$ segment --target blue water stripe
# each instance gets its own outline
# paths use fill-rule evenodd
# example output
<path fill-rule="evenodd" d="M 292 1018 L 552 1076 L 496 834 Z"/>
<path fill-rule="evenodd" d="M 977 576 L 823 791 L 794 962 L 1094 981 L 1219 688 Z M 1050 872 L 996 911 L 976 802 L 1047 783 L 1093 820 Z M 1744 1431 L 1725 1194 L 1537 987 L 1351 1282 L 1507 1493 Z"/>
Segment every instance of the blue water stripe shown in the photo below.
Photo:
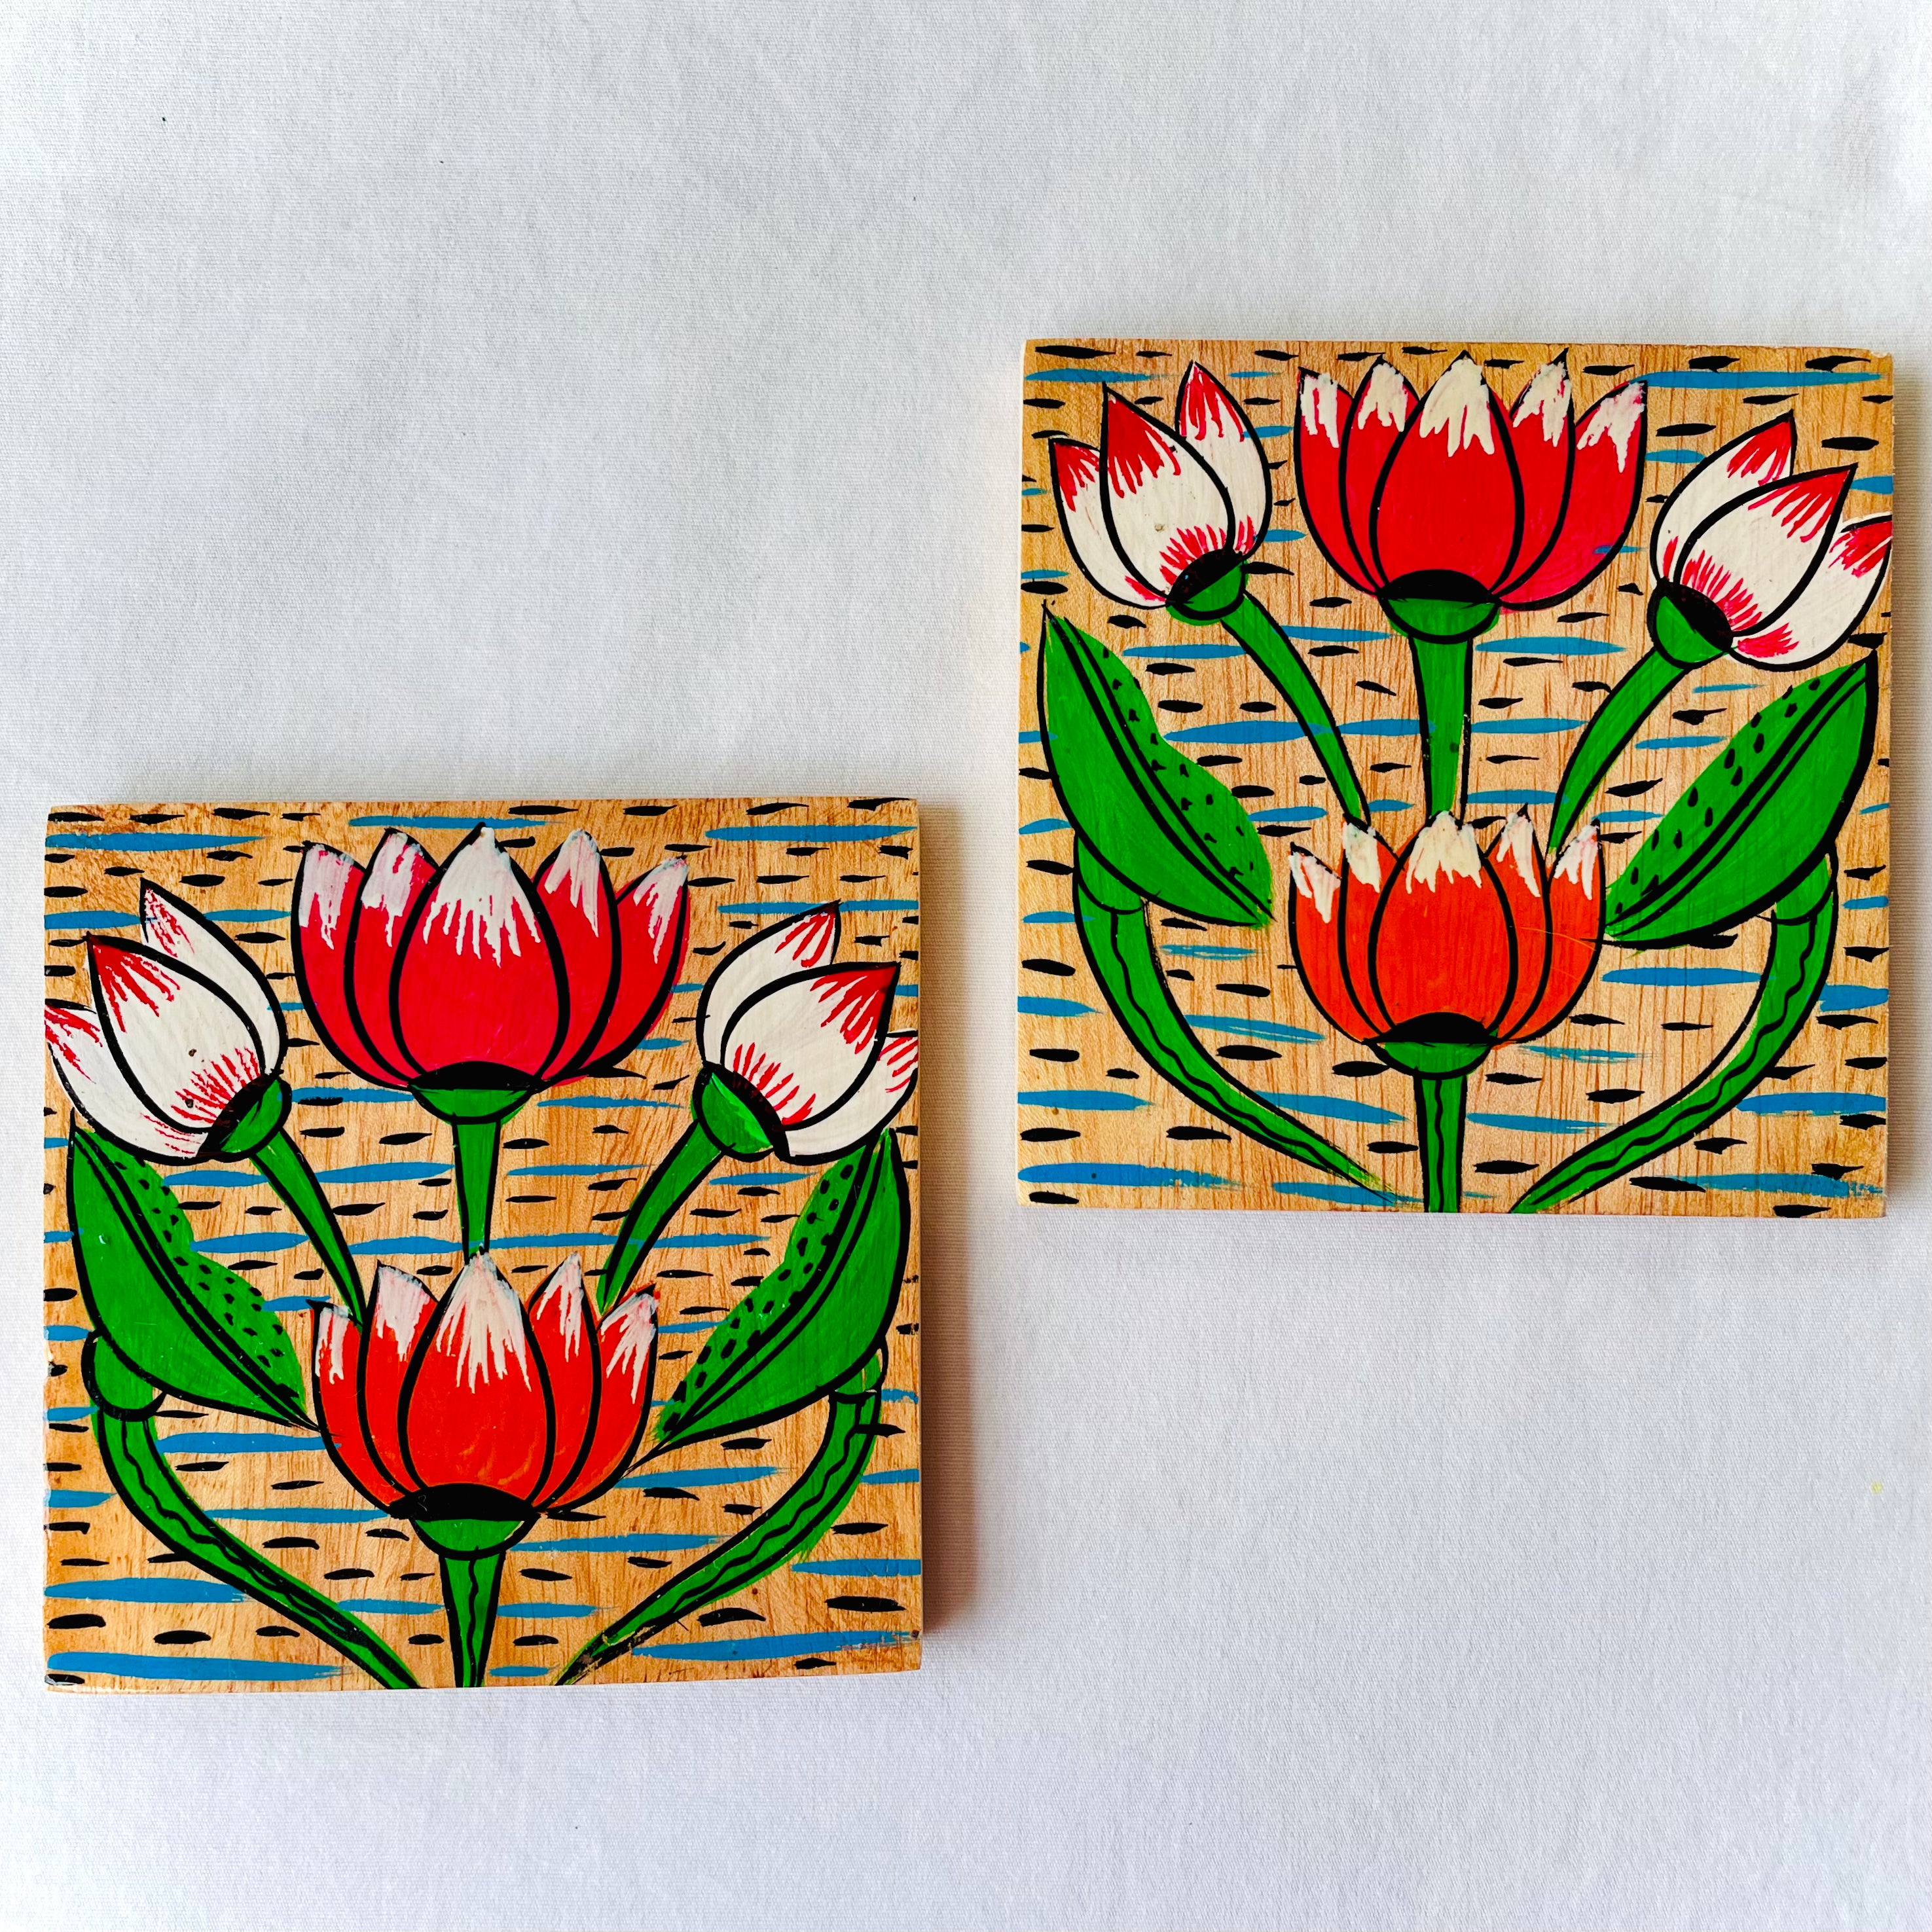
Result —
<path fill-rule="evenodd" d="M 136 832 L 49 832 L 45 843 L 50 848 L 78 850 L 163 852 L 224 849 L 260 841 L 265 835 L 239 835 L 227 838 L 195 833 L 151 831 Z"/>
<path fill-rule="evenodd" d="M 1078 1001 L 1037 996 L 1021 996 L 1017 1003 L 1020 1014 L 1042 1017 L 1074 1018 L 1088 1015 L 1097 1010 Z"/>
<path fill-rule="evenodd" d="M 1819 1093 L 1786 1093 L 1754 1094 L 1738 1102 L 1738 1111 L 1761 1114 L 1801 1114 L 1822 1116 L 1851 1113 L 1885 1113 L 1887 1107 L 1886 1096 L 1873 1094 L 1852 1092 Z"/>
<path fill-rule="evenodd" d="M 841 1649 L 898 1645 L 915 1640 L 918 1633 L 904 1630 L 888 1631 L 849 1630 L 822 1632 L 814 1636 L 768 1636 L 695 1642 L 642 1644 L 633 1646 L 632 1654 L 669 1660 L 718 1662 L 767 1660 L 811 1655 Z"/>
<path fill-rule="evenodd" d="M 636 1533 L 604 1536 L 587 1536 L 525 1541 L 517 1546 L 523 1552 L 585 1555 L 628 1552 L 677 1552 L 707 1547 L 719 1540 L 716 1536 Z"/>
<path fill-rule="evenodd" d="M 47 1668 L 56 1672 L 104 1674 L 141 1678 L 214 1682 L 303 1681 L 336 1676 L 341 1666 L 260 1659 L 185 1655 L 166 1657 L 100 1652 L 64 1652 L 48 1657 Z"/>
<path fill-rule="evenodd" d="M 1210 1172 L 1126 1162 L 1112 1163 L 1054 1162 L 1028 1166 L 1019 1171 L 1018 1179 L 1030 1184 L 1070 1184 L 1133 1187 L 1220 1189 L 1234 1185 L 1232 1180 Z"/>
<path fill-rule="evenodd" d="M 826 1559 L 796 1562 L 788 1566 L 793 1573 L 845 1577 L 918 1576 L 922 1574 L 921 1558 L 879 1557 L 867 1558 Z"/>
<path fill-rule="evenodd" d="M 899 824 L 866 826 L 790 825 L 764 820 L 756 824 L 716 827 L 706 831 L 705 837 L 712 841 L 771 843 L 816 843 L 868 842 L 885 837 L 911 835 L 919 829 L 914 824 Z"/>
<path fill-rule="evenodd" d="M 622 1479 L 615 1487 L 634 1489 L 651 1487 L 718 1487 L 766 1480 L 784 1472 L 775 1466 L 747 1466 L 742 1467 L 708 1467 L 694 1469 L 672 1469 L 660 1467 Z"/>
<path fill-rule="evenodd" d="M 243 1592 L 227 1585 L 206 1580 L 154 1576 L 76 1580 L 45 1586 L 46 1597 L 67 1600 L 130 1602 L 172 1605 L 237 1604 L 244 1600 Z"/>

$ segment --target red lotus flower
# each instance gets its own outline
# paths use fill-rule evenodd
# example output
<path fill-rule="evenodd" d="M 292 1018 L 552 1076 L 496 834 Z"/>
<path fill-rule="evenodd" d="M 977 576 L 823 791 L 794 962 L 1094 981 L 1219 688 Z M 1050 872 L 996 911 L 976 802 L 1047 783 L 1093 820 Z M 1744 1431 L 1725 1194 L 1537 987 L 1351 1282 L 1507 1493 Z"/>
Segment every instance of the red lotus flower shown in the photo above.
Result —
<path fill-rule="evenodd" d="M 1292 854 L 1291 938 L 1297 964 L 1310 994 L 1328 1021 L 1347 1036 L 1376 1046 L 1391 1063 L 1411 1072 L 1460 1070 L 1425 1062 L 1434 1055 L 1472 1066 L 1496 1043 L 1532 1038 L 1555 1025 L 1569 1010 L 1591 973 L 1600 940 L 1604 914 L 1603 864 L 1594 826 L 1578 834 L 1552 869 L 1546 866 L 1528 818 L 1515 813 L 1485 854 L 1471 830 L 1443 812 L 1417 834 L 1399 858 L 1372 830 L 1346 826 L 1341 878 L 1305 851 Z"/>
<path fill-rule="evenodd" d="M 1466 354 L 1453 361 L 1420 400 L 1396 368 L 1378 360 L 1353 395 L 1326 374 L 1304 373 L 1294 439 L 1302 506 L 1311 535 L 1334 568 L 1360 589 L 1377 595 L 1405 628 L 1446 637 L 1471 635 L 1493 621 L 1498 608 L 1534 608 L 1562 602 L 1596 574 L 1622 544 L 1634 512 L 1644 468 L 1646 394 L 1640 380 L 1617 387 L 1575 422 L 1567 364 L 1561 356 L 1529 379 L 1507 417 L 1477 364 Z M 1419 608 L 1426 603 L 1465 607 L 1468 614 L 1452 619 Z M 1436 616 L 1456 628 L 1432 629 Z"/>
<path fill-rule="evenodd" d="M 1856 465 L 1792 475 L 1796 448 L 1796 424 L 1788 414 L 1736 439 L 1698 466 L 1672 495 L 1653 529 L 1651 554 L 1658 586 L 1652 620 L 1660 626 L 1665 609 L 1689 626 L 1710 658 L 1723 651 L 1742 661 L 1790 670 L 1826 656 L 1856 627 L 1885 580 L 1892 534 L 1892 518 L 1884 514 L 1844 524 L 1840 520 Z"/>
<path fill-rule="evenodd" d="M 609 1069 L 634 1049 L 662 1007 L 683 953 L 688 911 L 685 863 L 674 858 L 616 893 L 595 842 L 580 830 L 566 839 L 533 884 L 481 826 L 438 868 L 416 842 L 395 829 L 386 834 L 367 868 L 328 846 L 310 846 L 302 862 L 296 890 L 296 966 L 306 1007 L 332 1052 L 370 1079 L 387 1085 L 530 1091 Z"/>
<path fill-rule="evenodd" d="M 454 1518 L 514 1522 L 518 1534 L 537 1513 L 581 1504 L 615 1482 L 635 1453 L 647 1413 L 654 1364 L 656 1301 L 645 1292 L 628 1295 L 598 1323 L 575 1256 L 554 1271 L 526 1310 L 487 1254 L 473 1256 L 440 1304 L 418 1278 L 387 1265 L 380 1268 L 366 1331 L 334 1305 L 316 1311 L 313 1372 L 322 1436 L 338 1467 L 363 1494 L 393 1515 L 430 1524 Z"/>
<path fill-rule="evenodd" d="M 1168 604 L 1193 619 L 1222 616 L 1240 601 L 1244 581 L 1240 566 L 1259 544 L 1268 527 L 1272 495 L 1269 471 L 1251 424 L 1230 392 L 1199 364 L 1190 363 L 1178 391 L 1174 430 L 1110 390 L 1106 394 L 1100 448 L 1064 436 L 1051 440 L 1051 474 L 1064 535 L 1081 571 L 1109 598 L 1147 608 Z"/>

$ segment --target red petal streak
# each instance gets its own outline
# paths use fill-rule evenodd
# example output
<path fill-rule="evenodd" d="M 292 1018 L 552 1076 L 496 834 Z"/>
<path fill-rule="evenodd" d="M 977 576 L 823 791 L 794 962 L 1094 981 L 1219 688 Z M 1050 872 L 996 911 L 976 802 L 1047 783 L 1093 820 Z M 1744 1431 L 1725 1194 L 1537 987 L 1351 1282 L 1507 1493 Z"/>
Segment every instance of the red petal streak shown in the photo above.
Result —
<path fill-rule="evenodd" d="M 1288 868 L 1292 886 L 1290 910 L 1290 935 L 1295 962 L 1307 992 L 1330 1024 L 1351 1038 L 1366 1042 L 1379 1031 L 1361 1008 L 1349 986 L 1341 951 L 1341 884 L 1336 874 L 1307 853 L 1292 852 Z"/>
<path fill-rule="evenodd" d="M 1544 988 L 1549 958 L 1550 910 L 1546 868 L 1528 819 L 1520 811 L 1513 814 L 1491 848 L 1488 859 L 1502 894 L 1515 940 L 1516 976 L 1514 993 L 1496 1026 L 1499 1039 L 1509 1039 L 1537 1004 Z"/>
<path fill-rule="evenodd" d="M 1652 539 L 1653 568 L 1659 580 L 1673 578 L 1676 566 L 1700 527 L 1723 506 L 1748 494 L 1753 489 L 1788 477 L 1796 458 L 1796 436 L 1794 418 L 1788 413 L 1732 441 L 1696 466 L 1670 496 L 1656 521 Z"/>
<path fill-rule="evenodd" d="M 685 955 L 688 920 L 688 896 L 685 861 L 676 858 L 662 864 L 628 886 L 617 901 L 618 982 L 610 1012 L 580 1064 L 586 1067 L 604 1065 L 632 1052 L 660 1011 Z"/>
<path fill-rule="evenodd" d="M 1453 362 L 1431 387 L 1390 460 L 1374 512 L 1373 549 L 1377 565 L 1389 582 L 1424 571 L 1456 572 L 1492 591 L 1504 582 L 1519 543 L 1521 502 L 1508 429 L 1479 368 L 1466 356 Z"/>
<path fill-rule="evenodd" d="M 524 1308 L 487 1255 L 472 1258 L 439 1309 L 435 1325 L 418 1351 L 406 1400 L 404 1434 L 410 1468 L 423 1487 L 475 1484 L 527 1502 L 536 1496 L 550 1454 L 550 1414 L 540 1367 Z"/>
<path fill-rule="evenodd" d="M 598 1332 L 601 1383 L 593 1432 L 580 1468 L 555 1508 L 586 1501 L 621 1475 L 635 1452 L 650 1401 L 655 1363 L 656 1302 L 650 1294 L 640 1292 L 626 1298 L 606 1316 Z"/>
<path fill-rule="evenodd" d="M 1510 1036 L 1519 1039 L 1534 1038 L 1559 1022 L 1573 1005 L 1592 974 L 1600 942 L 1604 894 L 1603 858 L 1594 824 L 1574 838 L 1549 875 L 1550 934 L 1549 974 L 1541 994 L 1526 1016 L 1517 1023 Z"/>
<path fill-rule="evenodd" d="M 1345 433 L 1341 466 L 1343 501 L 1350 537 L 1371 587 L 1380 589 L 1387 577 L 1376 562 L 1372 540 L 1374 501 L 1396 448 L 1415 412 L 1416 397 L 1407 380 L 1390 364 L 1379 361 L 1372 367 L 1358 392 Z"/>
<path fill-rule="evenodd" d="M 796 1124 L 838 1103 L 863 1076 L 887 1018 L 897 977 L 896 966 L 838 968 L 800 982 L 784 982 L 758 997 L 742 1013 L 728 1036 L 724 1064 L 760 1094 L 786 1126 Z"/>
<path fill-rule="evenodd" d="M 1578 425 L 1568 502 L 1557 538 L 1540 564 L 1513 588 L 1503 602 L 1517 608 L 1554 603 L 1574 595 L 1610 562 L 1624 541 L 1634 514 L 1645 466 L 1645 392 L 1642 383 L 1632 382 L 1600 398 Z"/>
<path fill-rule="evenodd" d="M 485 827 L 458 848 L 425 895 L 399 963 L 395 998 L 398 1036 L 405 1050 L 426 1074 L 458 1066 L 484 1064 L 534 1079 L 550 1062 L 562 1021 L 556 958 L 526 882 Z"/>
<path fill-rule="evenodd" d="M 604 1017 L 619 950 L 616 897 L 595 841 L 580 830 L 571 832 L 537 880 L 537 890 L 547 914 L 564 968 L 568 1012 L 563 1035 L 544 1072 L 550 1079 L 573 1064 Z"/>
<path fill-rule="evenodd" d="M 1738 633 L 1756 628 L 1788 602 L 1803 580 L 1834 524 L 1855 466 L 1807 473 L 1757 490 L 1723 512 L 1694 540 L 1678 572 L 1678 581 L 1715 602 Z"/>
<path fill-rule="evenodd" d="M 118 1052 L 137 1094 L 178 1126 L 203 1132 L 214 1126 L 230 1102 L 263 1072 L 258 1043 L 244 1017 L 214 986 L 159 955 L 96 938 L 88 949 L 98 1008 L 112 1030 Z"/>
<path fill-rule="evenodd" d="M 416 841 L 392 829 L 380 843 L 356 902 L 350 953 L 349 989 L 356 1023 L 377 1061 L 391 1070 L 377 1076 L 389 1084 L 404 1084 L 422 1069 L 414 1064 L 396 1036 L 392 1010 L 392 984 L 400 949 L 410 928 L 412 914 L 435 874 L 434 864 Z"/>
<path fill-rule="evenodd" d="M 1202 457 L 1142 412 L 1109 391 L 1106 400 L 1101 454 L 1107 481 L 1109 526 L 1118 550 L 1132 571 L 1144 580 L 1152 573 L 1160 588 L 1168 588 L 1190 562 L 1229 544 L 1232 520 L 1226 493 Z"/>
<path fill-rule="evenodd" d="M 367 1440 L 358 1398 L 358 1372 L 362 1336 L 344 1310 L 332 1306 L 315 1310 L 312 1356 L 316 1413 L 324 1442 L 334 1460 L 360 1491 L 386 1509 L 404 1493 L 382 1471 Z"/>
<path fill-rule="evenodd" d="M 1257 547 L 1268 523 L 1271 501 L 1270 474 L 1250 422 L 1232 394 L 1206 369 L 1196 362 L 1190 365 L 1178 391 L 1175 418 L 1178 431 L 1212 469 L 1226 494 L 1234 518 L 1231 542 L 1237 554 L 1245 558 Z"/>
<path fill-rule="evenodd" d="M 1509 419 L 1509 430 L 1522 488 L 1524 520 L 1516 569 L 1526 574 L 1540 562 L 1556 536 L 1568 498 L 1576 437 L 1567 364 L 1560 356 L 1538 370 L 1525 386 Z"/>
<path fill-rule="evenodd" d="M 580 1261 L 573 1254 L 553 1273 L 530 1306 L 530 1326 L 544 1363 L 554 1420 L 554 1445 L 544 1487 L 554 1494 L 569 1486 L 591 1435 L 600 1379 L 595 1318 L 585 1288 Z"/>
<path fill-rule="evenodd" d="M 399 1484 L 409 1481 L 401 1428 L 402 1402 L 408 1367 L 413 1353 L 434 1316 L 436 1304 L 418 1278 L 386 1264 L 380 1265 L 361 1360 L 359 1402 L 370 1448 L 388 1475 Z"/>
<path fill-rule="evenodd" d="M 1492 1026 L 1510 998 L 1512 979 L 1510 922 L 1496 873 L 1483 861 L 1472 834 L 1444 812 L 1418 834 L 1404 854 L 1401 873 L 1386 889 L 1370 947 L 1374 982 L 1394 1028 L 1434 1015 L 1456 1015 L 1486 1030 Z"/>
<path fill-rule="evenodd" d="M 1342 432 L 1354 401 L 1350 392 L 1326 374 L 1305 372 L 1301 381 L 1295 430 L 1295 457 L 1301 508 L 1310 535 L 1333 568 L 1359 589 L 1372 591 L 1375 581 L 1360 557 L 1351 536 L 1342 502 L 1341 473 Z"/>
<path fill-rule="evenodd" d="M 1163 602 L 1162 596 L 1136 578 L 1119 554 L 1107 526 L 1098 452 L 1089 446 L 1064 438 L 1049 444 L 1053 484 L 1064 536 L 1079 568 L 1107 596 L 1149 608 Z"/>

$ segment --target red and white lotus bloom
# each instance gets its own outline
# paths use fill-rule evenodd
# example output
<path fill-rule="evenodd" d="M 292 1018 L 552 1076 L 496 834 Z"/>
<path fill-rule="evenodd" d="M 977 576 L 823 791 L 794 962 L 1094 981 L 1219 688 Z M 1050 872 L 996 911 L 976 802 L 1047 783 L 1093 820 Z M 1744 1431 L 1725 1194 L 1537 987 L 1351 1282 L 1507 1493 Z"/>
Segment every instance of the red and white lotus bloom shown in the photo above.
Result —
<path fill-rule="evenodd" d="M 412 838 L 391 829 L 366 867 L 334 848 L 314 844 L 304 852 L 296 888 L 295 962 L 306 1006 L 332 1052 L 374 1082 L 417 1090 L 496 1090 L 519 1095 L 610 1069 L 634 1050 L 664 1006 L 683 952 L 688 919 L 686 866 L 673 858 L 616 892 L 594 840 L 579 830 L 566 839 L 532 883 L 481 825 L 438 867 Z"/>
<path fill-rule="evenodd" d="M 247 1152 L 280 1123 L 286 1101 L 267 1106 L 287 1042 L 278 1004 L 256 967 L 212 921 L 158 886 L 144 882 L 140 896 L 141 942 L 91 938 L 87 949 L 94 1007 L 52 1000 L 45 1005 L 45 1036 L 56 1072 L 76 1108 L 96 1127 L 134 1151 L 170 1162 L 194 1162 L 213 1154 Z"/>
<path fill-rule="evenodd" d="M 1507 415 L 1474 360 L 1464 354 L 1450 362 L 1421 400 L 1392 364 L 1378 360 L 1353 394 L 1326 373 L 1304 372 L 1298 398 L 1294 446 L 1302 507 L 1311 536 L 1331 566 L 1360 590 L 1376 595 L 1406 632 L 1448 638 L 1472 635 L 1494 621 L 1498 610 L 1543 608 L 1566 600 L 1600 572 L 1624 541 L 1636 505 L 1645 463 L 1646 392 L 1640 380 L 1609 392 L 1576 421 L 1566 358 L 1559 356 L 1530 377 Z"/>
<path fill-rule="evenodd" d="M 472 1257 L 440 1303 L 416 1276 L 382 1265 L 364 1329 L 333 1305 L 315 1312 L 313 1364 L 316 1411 L 329 1454 L 356 1489 L 388 1513 L 430 1526 L 453 1520 L 511 1524 L 519 1534 L 538 1512 L 571 1508 L 596 1496 L 620 1478 L 636 1452 L 648 1411 L 655 1358 L 656 1302 L 647 1292 L 628 1294 L 598 1322 L 574 1255 L 550 1274 L 526 1309 L 487 1254 Z"/>
<path fill-rule="evenodd" d="M 899 968 L 895 964 L 833 964 L 840 928 L 838 907 L 832 904 L 795 915 L 747 942 L 722 962 L 702 994 L 697 1015 L 699 1045 L 708 1074 L 743 1111 L 736 1120 L 700 1093 L 700 1110 L 720 1144 L 739 1152 L 777 1151 L 782 1158 L 814 1163 L 828 1162 L 867 1142 L 902 1108 L 916 1081 L 917 1034 L 889 1030 Z"/>
<path fill-rule="evenodd" d="M 1845 524 L 1840 519 L 1856 465 L 1792 474 L 1796 451 L 1796 424 L 1789 414 L 1733 440 L 1693 470 L 1659 514 L 1652 538 L 1652 567 L 1659 586 L 1652 622 L 1668 649 L 1674 616 L 1708 647 L 1700 657 L 1724 652 L 1742 661 L 1786 670 L 1808 664 L 1831 653 L 1858 624 L 1883 584 L 1888 563 L 1893 519 L 1884 514 Z"/>
<path fill-rule="evenodd" d="M 1273 501 L 1270 472 L 1250 420 L 1226 387 L 1198 364 L 1190 364 L 1179 387 L 1174 431 L 1110 389 L 1106 394 L 1100 448 L 1066 437 L 1049 442 L 1052 478 L 1064 536 L 1082 573 L 1108 598 L 1142 608 L 1169 605 L 1196 620 L 1222 616 L 1240 601 L 1244 582 L 1241 566 L 1261 544 Z"/>
<path fill-rule="evenodd" d="M 1466 1070 L 1498 1042 L 1534 1038 L 1566 1015 L 1590 975 L 1600 946 L 1604 916 L 1603 860 L 1593 825 L 1579 833 L 1552 868 L 1547 866 L 1528 818 L 1514 813 L 1486 853 L 1480 850 L 1473 831 L 1444 812 L 1426 825 L 1399 856 L 1371 830 L 1347 825 L 1340 877 L 1304 850 L 1292 854 L 1291 940 L 1306 990 L 1331 1024 L 1408 1072 L 1437 1074 Z"/>

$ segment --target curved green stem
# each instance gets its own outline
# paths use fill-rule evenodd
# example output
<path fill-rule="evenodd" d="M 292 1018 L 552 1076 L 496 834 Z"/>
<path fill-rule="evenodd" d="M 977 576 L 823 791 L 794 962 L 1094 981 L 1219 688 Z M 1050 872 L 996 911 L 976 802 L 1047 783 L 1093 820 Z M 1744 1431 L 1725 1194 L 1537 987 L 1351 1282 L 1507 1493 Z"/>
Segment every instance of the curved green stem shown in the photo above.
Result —
<path fill-rule="evenodd" d="M 1443 812 L 1454 813 L 1465 787 L 1474 645 L 1472 638 L 1444 640 L 1409 634 L 1418 694 L 1420 730 L 1424 748 L 1426 814 L 1430 818 Z"/>
<path fill-rule="evenodd" d="M 638 1192 L 620 1226 L 609 1258 L 602 1272 L 596 1296 L 599 1312 L 608 1312 L 628 1287 L 651 1249 L 688 1196 L 700 1184 L 725 1152 L 695 1118 Z"/>
<path fill-rule="evenodd" d="M 1440 1077 L 1418 1074 L 1414 1081 L 1420 1143 L 1426 1213 L 1460 1212 L 1467 1074 Z"/>
<path fill-rule="evenodd" d="M 334 1214 L 304 1156 L 280 1128 L 249 1156 L 278 1197 L 287 1206 L 315 1248 L 343 1298 L 352 1318 L 359 1327 L 364 1319 L 364 1300 L 356 1266 Z"/>
<path fill-rule="evenodd" d="M 1381 1195 L 1383 1192 L 1372 1175 L 1336 1147 L 1264 1096 L 1228 1078 L 1202 1046 L 1173 998 L 1160 965 L 1143 900 L 1104 870 L 1082 843 L 1077 844 L 1074 899 L 1076 919 L 1087 958 L 1113 1013 L 1138 1052 L 1163 1078 L 1202 1108 L 1262 1144 Z"/>
<path fill-rule="evenodd" d="M 1711 664 L 1724 654 L 1720 646 L 1694 628 L 1661 589 L 1652 598 L 1647 622 L 1654 646 L 1624 676 L 1593 716 L 1567 762 L 1552 812 L 1549 848 L 1552 855 L 1560 851 L 1592 802 L 1609 769 L 1687 672 Z"/>
<path fill-rule="evenodd" d="M 880 1408 L 884 1354 L 874 1354 L 832 1392 L 821 1444 L 801 1477 L 762 1516 L 664 1583 L 584 1646 L 560 1676 L 559 1684 L 573 1684 L 653 1634 L 718 1600 L 745 1589 L 793 1556 L 812 1547 L 826 1533 L 843 1511 L 872 1457 Z"/>
<path fill-rule="evenodd" d="M 86 1350 L 82 1373 L 95 1402 L 94 1433 L 110 1480 L 135 1519 L 166 1546 L 212 1576 L 232 1585 L 332 1647 L 386 1688 L 418 1688 L 416 1678 L 395 1652 L 362 1621 L 211 1521 L 188 1493 L 158 1448 L 152 1412 L 141 1415 L 111 1406 L 101 1387 L 103 1337 L 96 1336 Z M 123 1404 L 140 1378 L 116 1357 L 112 1358 L 118 1401 Z"/>
<path fill-rule="evenodd" d="M 440 1558 L 442 1585 L 457 1686 L 472 1688 L 484 1682 L 497 1612 L 506 1550 L 500 1550 L 473 1556 L 443 1555 Z"/>
<path fill-rule="evenodd" d="M 1835 855 L 1828 850 L 1773 906 L 1772 940 L 1753 1007 L 1724 1050 L 1691 1086 L 1571 1155 L 1532 1186 L 1511 1209 L 1516 1213 L 1537 1212 L 1595 1190 L 1702 1131 L 1742 1099 L 1780 1058 L 1810 1015 L 1831 962 L 1838 913 Z"/>
<path fill-rule="evenodd" d="M 1300 656 L 1252 591 L 1246 591 L 1236 608 L 1222 619 L 1224 628 L 1239 642 L 1286 702 L 1303 730 L 1347 817 L 1365 824 L 1368 816 L 1364 793 L 1330 707 Z"/>

